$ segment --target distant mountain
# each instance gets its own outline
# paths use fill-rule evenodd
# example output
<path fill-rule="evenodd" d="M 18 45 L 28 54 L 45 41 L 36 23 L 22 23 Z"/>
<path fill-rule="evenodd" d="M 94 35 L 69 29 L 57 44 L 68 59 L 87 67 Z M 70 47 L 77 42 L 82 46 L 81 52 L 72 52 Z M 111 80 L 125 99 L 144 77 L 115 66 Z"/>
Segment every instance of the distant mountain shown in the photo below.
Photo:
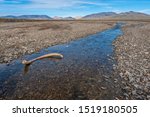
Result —
<path fill-rule="evenodd" d="M 100 12 L 102 13 L 91 14 L 83 17 L 83 19 L 94 19 L 106 17 L 111 16 L 116 16 L 118 14 L 114 12 Z"/>
<path fill-rule="evenodd" d="M 81 16 L 76 16 L 75 19 L 81 19 L 83 17 Z"/>
<path fill-rule="evenodd" d="M 35 19 L 40 20 L 45 19 L 43 20 L 48 20 L 52 19 L 52 18 L 46 15 L 27 15 L 15 16 L 10 15 L 6 16 L 2 16 L 1 18 L 15 19 Z"/>
<path fill-rule="evenodd" d="M 52 18 L 46 15 L 23 15 L 19 16 L 7 15 L 9 16 L 4 16 L 0 17 L 0 18 L 13 19 L 29 19 L 42 20 L 73 20 L 76 18 L 70 17 L 62 17 L 56 16 Z"/>
<path fill-rule="evenodd" d="M 62 20 L 63 18 L 64 17 L 54 16 L 53 19 L 56 20 Z"/>
<path fill-rule="evenodd" d="M 125 12 L 121 13 L 116 16 L 112 17 L 115 18 L 129 19 L 145 19 L 150 18 L 150 15 L 143 13 L 131 11 L 127 12 Z"/>
<path fill-rule="evenodd" d="M 71 17 L 64 17 L 63 20 L 75 20 L 75 18 Z"/>
<path fill-rule="evenodd" d="M 75 20 L 75 18 L 71 17 L 60 17 L 56 16 L 52 18 L 55 20 Z"/>
<path fill-rule="evenodd" d="M 56 16 L 52 18 L 46 15 L 27 15 L 15 16 L 11 15 L 5 16 L 0 17 L 0 18 L 15 19 L 28 19 L 43 20 L 68 20 L 83 19 L 150 19 L 150 15 L 143 13 L 131 11 L 127 12 L 118 13 L 112 12 L 102 12 L 93 14 L 87 15 L 83 17 L 74 17 L 76 18 L 70 17 L 62 17 Z"/>
<path fill-rule="evenodd" d="M 1 16 L 1 18 L 5 18 L 14 19 L 16 18 L 16 16 L 10 15 L 6 16 Z"/>
<path fill-rule="evenodd" d="M 118 15 L 137 15 L 150 16 L 147 14 L 138 12 L 130 11 L 128 12 L 123 12 Z"/>
<path fill-rule="evenodd" d="M 114 12 L 104 12 L 88 15 L 81 18 L 86 19 L 94 19 L 109 18 L 116 18 L 114 19 L 119 18 L 126 19 L 130 19 L 134 18 L 132 19 L 145 18 L 150 18 L 150 15 L 138 12 L 130 11 L 129 12 L 125 12 L 119 13 L 118 14 Z"/>

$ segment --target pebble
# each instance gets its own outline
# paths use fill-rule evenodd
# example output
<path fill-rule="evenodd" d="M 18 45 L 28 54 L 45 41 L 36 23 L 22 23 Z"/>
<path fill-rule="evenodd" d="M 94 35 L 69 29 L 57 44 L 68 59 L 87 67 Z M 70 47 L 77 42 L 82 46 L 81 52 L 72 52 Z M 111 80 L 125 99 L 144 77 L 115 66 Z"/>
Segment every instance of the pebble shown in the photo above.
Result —
<path fill-rule="evenodd" d="M 150 58 L 150 55 L 148 51 L 146 50 L 149 50 L 150 40 L 149 42 L 150 33 L 147 33 L 147 30 L 150 30 L 150 25 L 149 23 L 145 23 L 139 22 L 134 24 L 134 28 L 132 25 L 132 23 L 126 24 L 130 26 L 131 27 L 125 26 L 123 28 L 124 35 L 119 37 L 115 42 L 114 41 L 116 55 L 118 59 L 117 60 L 118 64 L 117 65 L 117 70 L 121 71 L 120 72 L 119 74 L 121 78 L 123 78 L 124 81 L 121 82 L 127 82 L 122 84 L 125 88 L 126 92 L 124 95 L 125 95 L 125 99 L 129 99 L 130 96 L 132 100 L 133 99 L 150 99 L 150 97 L 148 94 L 150 91 L 148 85 L 146 85 L 150 83 L 150 81 L 147 74 L 148 74 L 149 70 L 147 70 L 149 65 L 147 58 Z M 142 26 L 138 25 L 141 24 L 142 24 Z M 126 72 L 121 72 L 124 71 Z"/>
<path fill-rule="evenodd" d="M 106 90 L 108 88 L 104 87 L 101 87 L 102 90 Z"/>

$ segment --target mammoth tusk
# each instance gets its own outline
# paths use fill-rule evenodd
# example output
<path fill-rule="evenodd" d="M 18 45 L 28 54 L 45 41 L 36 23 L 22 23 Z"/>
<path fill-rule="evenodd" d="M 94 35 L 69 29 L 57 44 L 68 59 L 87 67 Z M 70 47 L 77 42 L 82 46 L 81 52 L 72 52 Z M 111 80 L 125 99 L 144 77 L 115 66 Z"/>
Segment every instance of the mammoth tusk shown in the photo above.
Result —
<path fill-rule="evenodd" d="M 47 54 L 36 58 L 28 61 L 27 60 L 23 60 L 22 63 L 22 64 L 29 65 L 35 61 L 46 58 L 57 58 L 62 59 L 63 57 L 63 55 L 58 53 L 50 53 L 52 54 Z"/>

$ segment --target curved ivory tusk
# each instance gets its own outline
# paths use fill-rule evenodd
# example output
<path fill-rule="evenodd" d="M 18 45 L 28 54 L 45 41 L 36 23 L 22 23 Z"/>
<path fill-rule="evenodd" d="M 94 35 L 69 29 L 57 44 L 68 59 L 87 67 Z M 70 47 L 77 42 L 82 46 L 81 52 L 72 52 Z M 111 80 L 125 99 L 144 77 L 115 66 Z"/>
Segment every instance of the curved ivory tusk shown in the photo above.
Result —
<path fill-rule="evenodd" d="M 47 54 L 36 58 L 28 61 L 27 60 L 23 60 L 22 63 L 23 64 L 28 65 L 34 62 L 35 61 L 46 58 L 58 58 L 62 59 L 63 57 L 63 55 L 58 53 L 50 53 L 52 54 Z"/>

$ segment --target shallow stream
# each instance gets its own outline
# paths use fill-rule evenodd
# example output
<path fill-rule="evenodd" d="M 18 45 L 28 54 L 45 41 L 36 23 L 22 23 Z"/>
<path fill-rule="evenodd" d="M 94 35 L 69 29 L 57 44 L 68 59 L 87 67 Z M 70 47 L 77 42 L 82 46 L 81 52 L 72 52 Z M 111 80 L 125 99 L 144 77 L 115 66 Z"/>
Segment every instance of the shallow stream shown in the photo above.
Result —
<path fill-rule="evenodd" d="M 26 55 L 16 60 L 12 61 L 9 65 L 5 64 L 0 64 L 0 99 L 115 99 L 117 95 L 121 95 L 121 92 L 119 80 L 119 76 L 114 72 L 113 68 L 114 64 L 116 64 L 113 58 L 114 54 L 114 48 L 112 43 L 118 36 L 122 35 L 121 27 L 122 23 L 118 23 L 112 28 L 86 37 L 81 39 L 64 44 L 54 46 L 44 49 L 37 53 L 30 55 Z M 49 53 L 54 53 L 52 52 L 57 52 L 63 54 L 64 58 L 61 60 L 56 60 L 46 59 L 40 60 L 35 62 L 29 66 L 25 66 L 20 62 L 24 59 L 29 60 L 42 55 Z"/>

